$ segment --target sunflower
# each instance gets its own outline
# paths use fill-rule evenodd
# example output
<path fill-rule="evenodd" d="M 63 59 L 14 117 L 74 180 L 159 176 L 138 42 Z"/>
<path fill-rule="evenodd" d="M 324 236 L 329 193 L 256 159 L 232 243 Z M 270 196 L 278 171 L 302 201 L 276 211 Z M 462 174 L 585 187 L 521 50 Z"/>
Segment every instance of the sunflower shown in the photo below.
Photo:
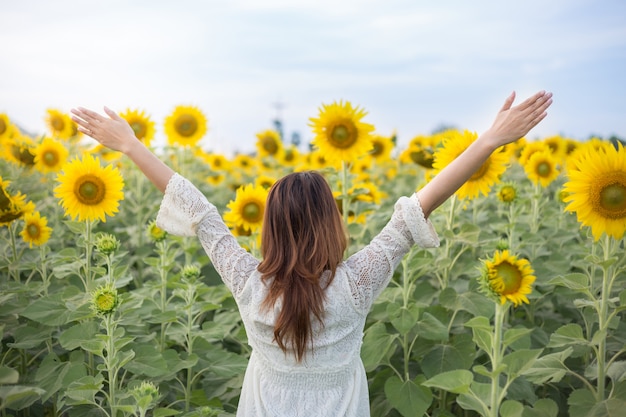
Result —
<path fill-rule="evenodd" d="M 262 225 L 267 196 L 269 191 L 258 185 L 248 184 L 237 188 L 235 200 L 229 202 L 227 207 L 231 210 L 224 215 L 224 219 L 232 226 L 241 227 L 252 232 L 259 231 Z"/>
<path fill-rule="evenodd" d="M 535 184 L 541 184 L 541 186 L 546 187 L 556 179 L 559 175 L 559 171 L 556 157 L 554 156 L 552 152 L 544 150 L 545 151 L 538 151 L 533 153 L 523 166 L 525 172 L 528 178 Z"/>
<path fill-rule="evenodd" d="M 489 157 L 474 174 L 470 177 L 468 181 L 457 190 L 456 194 L 459 198 L 472 200 L 477 197 L 481 193 L 486 196 L 493 185 L 499 182 L 501 174 L 505 173 L 509 159 L 509 154 L 495 151 Z M 434 156 L 433 168 L 439 172 L 456 158 L 477 139 L 477 133 L 466 131 L 462 132 L 454 132 L 444 139 L 442 147 L 438 148 Z"/>
<path fill-rule="evenodd" d="M 520 165 L 524 166 L 533 154 L 536 152 L 544 151 L 551 152 L 550 147 L 545 142 L 541 141 L 533 141 L 531 142 L 526 142 L 524 146 L 521 150 L 519 154 L 518 161 Z"/>
<path fill-rule="evenodd" d="M 98 315 L 105 316 L 113 313 L 119 304 L 119 299 L 117 289 L 111 284 L 107 284 L 97 288 L 91 295 L 92 297 L 92 302 L 91 306 L 93 311 Z"/>
<path fill-rule="evenodd" d="M 293 144 L 284 148 L 282 153 L 278 155 L 278 161 L 282 166 L 286 166 L 291 167 L 295 166 L 299 163 L 301 159 L 301 155 L 297 148 Z"/>
<path fill-rule="evenodd" d="M 480 280 L 481 290 L 488 295 L 499 300 L 502 305 L 509 299 L 516 307 L 522 303 L 530 303 L 526 295 L 532 292 L 532 285 L 536 279 L 534 272 L 528 260 L 520 258 L 510 254 L 508 250 L 497 250 L 492 259 L 483 261 L 483 269 Z"/>
<path fill-rule="evenodd" d="M 12 196 L 8 191 L 8 188 L 10 184 L 10 181 L 4 180 L 0 176 L 0 226 L 8 226 L 10 223 L 19 218 L 34 211 L 35 207 L 34 203 L 26 201 L 26 196 L 20 192 Z"/>
<path fill-rule="evenodd" d="M 77 158 L 64 165 L 62 174 L 58 176 L 59 185 L 54 190 L 54 195 L 59 198 L 66 214 L 72 218 L 78 217 L 78 221 L 99 219 L 103 222 L 107 221 L 105 215 L 111 216 L 118 211 L 119 201 L 124 198 L 123 189 L 123 179 L 118 169 L 109 165 L 102 168 L 98 159 L 87 153 L 82 160 Z"/>
<path fill-rule="evenodd" d="M 377 162 L 383 162 L 391 160 L 391 155 L 394 148 L 394 143 L 393 139 L 395 136 L 388 137 L 380 135 L 372 135 L 372 149 L 370 152 L 371 157 Z"/>
<path fill-rule="evenodd" d="M 419 143 L 415 142 L 410 142 L 408 146 L 400 155 L 400 161 L 405 164 L 415 164 L 427 169 L 432 169 L 434 161 L 434 150 L 432 147 L 420 145 Z"/>
<path fill-rule="evenodd" d="M 276 182 L 276 178 L 273 177 L 268 175 L 263 174 L 255 178 L 254 184 L 258 186 L 262 186 L 265 189 L 270 189 L 275 182 Z"/>
<path fill-rule="evenodd" d="M 73 125 L 74 123 L 71 119 L 69 115 L 60 111 L 56 109 L 48 109 L 45 120 L 49 130 L 52 135 L 57 138 L 64 140 L 70 139 L 74 134 L 75 131 Z"/>
<path fill-rule="evenodd" d="M 66 161 L 69 153 L 63 144 L 51 138 L 45 138 L 34 150 L 34 160 L 35 166 L 39 171 L 43 173 L 58 172 Z"/>
<path fill-rule="evenodd" d="M 168 234 L 165 230 L 161 229 L 156 223 L 156 220 L 153 220 L 148 223 L 147 230 L 148 235 L 152 241 L 157 242 L 158 242 L 162 241 L 166 239 Z"/>
<path fill-rule="evenodd" d="M 3 145 L 3 151 L 4 159 L 17 165 L 23 167 L 33 167 L 35 164 L 35 144 L 31 138 L 20 134 L 15 134 L 13 137 L 5 139 Z"/>
<path fill-rule="evenodd" d="M 20 234 L 25 242 L 29 243 L 30 248 L 33 244 L 39 246 L 44 244 L 49 240 L 52 230 L 51 228 L 47 226 L 47 217 L 41 217 L 39 212 L 33 210 L 33 212 L 25 214 L 24 219 L 24 228 Z"/>
<path fill-rule="evenodd" d="M 564 192 L 568 194 L 563 199 L 568 204 L 564 210 L 576 213 L 578 221 L 581 225 L 590 227 L 596 242 L 604 232 L 616 239 L 621 239 L 626 231 L 626 152 L 619 142 L 616 147 L 611 146 L 597 150 L 591 149 L 574 161 L 576 168 L 568 170 L 568 181 L 564 185 Z"/>
<path fill-rule="evenodd" d="M 0 113 L 0 143 L 5 139 L 10 138 L 16 133 L 17 133 L 17 129 L 14 124 L 10 121 L 9 117 L 4 113 Z"/>
<path fill-rule="evenodd" d="M 341 101 L 321 106 L 318 118 L 310 118 L 310 125 L 313 129 L 314 137 L 311 143 L 324 154 L 329 161 L 342 161 L 351 162 L 371 151 L 372 147 L 371 133 L 374 129 L 373 125 L 361 122 L 361 120 L 367 113 L 359 107 L 353 107 L 351 103 Z"/>
<path fill-rule="evenodd" d="M 517 199 L 518 195 L 518 191 L 516 186 L 512 183 L 507 183 L 502 185 L 499 189 L 497 196 L 500 201 L 504 203 L 511 203 Z"/>
<path fill-rule="evenodd" d="M 172 113 L 165 118 L 165 131 L 169 145 L 187 145 L 194 146 L 199 140 L 203 138 L 207 131 L 207 119 L 201 110 L 193 106 L 183 106 L 181 105 L 176 107 Z"/>
<path fill-rule="evenodd" d="M 257 141 L 256 142 L 256 146 L 258 153 L 259 157 L 263 158 L 269 156 L 273 157 L 277 157 L 281 151 L 283 147 L 281 138 L 279 133 L 275 130 L 266 130 L 256 134 Z"/>
<path fill-rule="evenodd" d="M 231 166 L 234 170 L 239 169 L 246 173 L 252 173 L 254 169 L 258 167 L 258 161 L 254 158 L 249 155 L 240 153 L 235 155 L 231 162 Z"/>
<path fill-rule="evenodd" d="M 148 147 L 155 135 L 155 122 L 143 111 L 132 109 L 128 109 L 119 116 L 126 120 L 133 130 L 137 139 L 144 143 Z"/>
<path fill-rule="evenodd" d="M 348 190 L 348 194 L 354 197 L 355 200 L 360 201 L 371 203 L 378 205 L 381 204 L 382 200 L 387 197 L 386 193 L 378 188 L 374 183 L 368 181 L 364 182 L 360 182 L 354 185 Z"/>

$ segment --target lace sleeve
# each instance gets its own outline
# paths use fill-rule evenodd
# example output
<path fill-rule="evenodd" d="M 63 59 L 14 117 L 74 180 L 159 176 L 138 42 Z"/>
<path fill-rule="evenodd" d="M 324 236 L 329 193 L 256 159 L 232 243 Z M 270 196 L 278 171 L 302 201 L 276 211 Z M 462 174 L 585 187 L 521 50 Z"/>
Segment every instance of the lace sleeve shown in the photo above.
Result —
<path fill-rule="evenodd" d="M 369 244 L 346 261 L 350 276 L 350 284 L 355 303 L 358 309 L 363 312 L 367 312 L 376 298 L 388 284 L 396 267 L 414 243 L 425 248 L 439 246 L 439 239 L 430 221 L 425 218 L 419 201 L 416 194 L 409 197 L 401 197 L 395 205 L 393 214 L 390 220 L 380 233 Z"/>
<path fill-rule="evenodd" d="M 157 225 L 169 233 L 181 236 L 193 236 L 197 235 L 204 249 L 223 281 L 237 299 L 247 280 L 258 266 L 258 261 L 242 248 L 223 221 L 216 207 L 208 201 L 204 195 L 188 180 L 176 173 L 172 177 L 167 185 L 163 199 L 157 215 Z"/>

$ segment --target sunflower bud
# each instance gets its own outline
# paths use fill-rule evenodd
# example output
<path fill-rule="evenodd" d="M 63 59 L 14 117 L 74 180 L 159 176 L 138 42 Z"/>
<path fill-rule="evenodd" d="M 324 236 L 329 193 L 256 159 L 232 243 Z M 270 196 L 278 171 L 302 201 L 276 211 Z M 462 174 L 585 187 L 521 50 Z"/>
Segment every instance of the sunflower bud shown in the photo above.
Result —
<path fill-rule="evenodd" d="M 159 389 L 151 382 L 147 381 L 143 381 L 140 385 L 134 388 L 130 392 L 135 399 L 139 408 L 145 411 L 154 406 L 159 396 Z"/>
<path fill-rule="evenodd" d="M 502 202 L 508 204 L 513 202 L 517 199 L 518 195 L 517 188 L 512 184 L 508 183 L 502 185 L 499 190 L 497 194 L 498 199 Z"/>
<path fill-rule="evenodd" d="M 201 273 L 200 268 L 194 265 L 185 265 L 182 270 L 181 275 L 183 279 L 190 280 L 195 280 L 199 278 Z"/>
<path fill-rule="evenodd" d="M 92 308 L 97 314 L 102 315 L 107 315 L 113 313 L 119 304 L 117 289 L 108 284 L 100 287 L 92 293 Z"/>
<path fill-rule="evenodd" d="M 95 247 L 97 251 L 106 255 L 110 255 L 119 249 L 120 243 L 114 235 L 106 233 L 101 233 L 96 237 L 95 242 Z"/>
<path fill-rule="evenodd" d="M 155 219 L 148 224 L 147 231 L 149 236 L 155 243 L 158 242 L 163 241 L 167 236 L 167 232 L 157 226 Z"/>

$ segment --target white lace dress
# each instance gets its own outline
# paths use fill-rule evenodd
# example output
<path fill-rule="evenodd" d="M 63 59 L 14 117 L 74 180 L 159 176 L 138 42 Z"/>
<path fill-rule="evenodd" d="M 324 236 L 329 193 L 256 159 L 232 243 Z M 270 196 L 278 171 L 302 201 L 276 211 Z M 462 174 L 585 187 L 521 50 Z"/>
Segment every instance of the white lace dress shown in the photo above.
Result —
<path fill-rule="evenodd" d="M 342 416 L 364 417 L 370 415 L 368 389 L 366 375 L 360 356 L 365 320 L 372 303 L 389 282 L 395 268 L 414 243 L 428 248 L 438 246 L 439 240 L 430 222 L 425 219 L 417 197 L 401 197 L 397 202 L 391 219 L 371 243 L 339 265 L 334 279 L 326 291 L 324 326 L 315 325 L 312 350 L 306 352 L 305 359 L 300 363 L 296 362 L 293 355 L 284 353 L 273 341 L 273 325 L 280 309 L 278 302 L 273 311 L 261 313 L 260 306 L 268 291 L 257 270 L 259 261 L 239 245 L 216 209 L 195 186 L 178 174 L 174 174 L 168 184 L 157 217 L 157 226 L 174 235 L 197 236 L 223 281 L 232 292 L 240 310 L 252 351 L 244 379 L 237 416 L 337 417 Z"/>

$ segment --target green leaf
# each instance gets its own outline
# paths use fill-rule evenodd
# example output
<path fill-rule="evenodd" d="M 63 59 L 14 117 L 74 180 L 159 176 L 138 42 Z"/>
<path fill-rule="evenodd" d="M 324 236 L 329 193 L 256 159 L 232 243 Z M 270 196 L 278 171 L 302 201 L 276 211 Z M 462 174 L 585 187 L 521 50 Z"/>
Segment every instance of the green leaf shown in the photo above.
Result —
<path fill-rule="evenodd" d="M 422 319 L 418 321 L 418 332 L 419 336 L 423 338 L 428 340 L 443 341 L 448 340 L 449 335 L 447 327 L 431 314 L 427 312 L 423 312 Z"/>
<path fill-rule="evenodd" d="M 540 399 L 535 402 L 532 407 L 528 406 L 525 407 L 523 412 L 522 417 L 557 417 L 559 411 L 557 403 L 550 399 L 544 398 L 545 399 Z"/>
<path fill-rule="evenodd" d="M 135 355 L 130 362 L 126 364 L 126 369 L 138 375 L 144 375 L 151 378 L 157 378 L 168 374 L 171 372 L 168 368 L 167 363 L 162 354 L 153 345 L 133 345 L 132 349 L 135 353 Z"/>
<path fill-rule="evenodd" d="M 380 365 L 382 360 L 391 348 L 396 336 L 388 333 L 386 329 L 385 324 L 381 322 L 377 322 L 368 328 L 365 332 L 363 345 L 361 351 L 361 355 L 365 368 L 368 372 L 373 370 Z"/>
<path fill-rule="evenodd" d="M 154 417 L 169 417 L 173 416 L 178 415 L 182 412 L 177 410 L 166 408 L 157 408 L 153 410 L 153 413 Z"/>
<path fill-rule="evenodd" d="M 103 389 L 103 377 L 100 373 L 95 376 L 86 376 L 70 384 L 65 392 L 65 396 L 67 400 L 67 405 L 96 404 L 95 396 Z"/>
<path fill-rule="evenodd" d="M 410 380 L 402 382 L 395 374 L 387 380 L 384 387 L 384 392 L 392 406 L 399 411 L 402 416 L 407 417 L 423 416 L 432 402 L 432 393 L 426 388 L 420 386 Z"/>
<path fill-rule="evenodd" d="M 29 349 L 37 347 L 48 341 L 54 329 L 52 327 L 44 326 L 38 324 L 35 326 L 27 324 L 16 328 L 14 332 L 14 337 L 15 341 L 11 343 L 7 343 L 8 346 L 18 349 Z"/>
<path fill-rule="evenodd" d="M 626 379 L 626 361 L 615 361 L 608 367 L 607 372 L 607 376 L 615 383 L 620 382 Z"/>
<path fill-rule="evenodd" d="M 523 371 L 522 374 L 530 381 L 536 384 L 541 385 L 551 382 L 559 382 L 566 374 L 569 371 L 564 362 L 573 352 L 573 347 L 569 347 L 562 351 L 545 355 L 535 360 L 531 367 Z"/>
<path fill-rule="evenodd" d="M 580 273 L 570 273 L 572 274 L 563 275 L 555 277 L 548 281 L 547 284 L 557 285 L 564 286 L 575 291 L 588 293 L 590 288 L 589 279 L 587 275 Z"/>
<path fill-rule="evenodd" d="M 491 385 L 474 381 L 471 386 L 471 392 L 466 394 L 460 394 L 456 400 L 458 405 L 467 410 L 472 410 L 477 412 L 481 415 L 488 415 L 488 410 L 484 404 L 488 403 L 490 396 Z"/>
<path fill-rule="evenodd" d="M 569 412 L 569 417 L 589 417 L 589 415 L 596 403 L 596 399 L 594 394 L 587 389 L 577 389 L 572 392 L 568 398 Z"/>
<path fill-rule="evenodd" d="M 457 394 L 467 393 L 468 392 L 473 381 L 473 373 L 467 370 L 454 370 L 452 371 L 444 372 L 428 380 L 422 384 L 427 387 L 440 389 Z"/>
<path fill-rule="evenodd" d="M 595 405 L 589 413 L 587 417 L 624 417 L 624 410 L 626 406 L 626 401 L 620 399 L 614 398 L 610 398 L 599 403 Z"/>
<path fill-rule="evenodd" d="M 245 372 L 248 361 L 246 358 L 220 348 L 215 347 L 210 349 L 206 352 L 205 357 L 210 364 L 207 370 L 214 373 L 218 376 L 224 378 L 232 378 L 240 375 Z"/>
<path fill-rule="evenodd" d="M 524 409 L 523 404 L 517 401 L 511 400 L 506 400 L 500 405 L 499 415 L 505 417 L 522 417 Z"/>
<path fill-rule="evenodd" d="M 419 316 L 419 308 L 415 305 L 411 305 L 410 308 L 406 308 L 396 303 L 389 303 L 387 307 L 387 312 L 391 323 L 398 331 L 402 335 L 406 335 L 415 325 Z"/>
<path fill-rule="evenodd" d="M 9 409 L 20 410 L 27 408 L 40 399 L 41 396 L 45 393 L 43 389 L 36 387 L 17 385 L 13 385 L 9 386 L 0 386 L 0 405 Z"/>
<path fill-rule="evenodd" d="M 475 345 L 471 340 L 471 335 L 464 333 L 465 334 L 454 335 L 448 343 L 434 345 L 424 356 L 420 362 L 423 373 L 427 378 L 431 378 L 441 373 L 458 369 L 469 369 L 473 362 L 476 351 Z"/>
<path fill-rule="evenodd" d="M 471 291 L 459 295 L 458 298 L 460 309 L 467 311 L 476 317 L 482 316 L 489 318 L 493 316 L 494 312 L 494 302 L 478 292 L 471 292 Z"/>
<path fill-rule="evenodd" d="M 582 327 L 576 323 L 569 323 L 557 329 L 551 336 L 547 347 L 551 348 L 575 345 L 588 345 L 589 343 L 584 337 Z"/>
<path fill-rule="evenodd" d="M 502 363 L 506 365 L 506 369 L 504 371 L 507 375 L 515 377 L 532 366 L 535 361 L 543 351 L 542 349 L 523 349 L 521 350 L 514 351 L 502 357 Z"/>
<path fill-rule="evenodd" d="M 19 372 L 13 369 L 6 366 L 0 366 L 0 384 L 16 384 L 19 380 Z"/>
<path fill-rule="evenodd" d="M 55 294 L 53 295 L 37 299 L 24 309 L 22 313 L 23 316 L 37 322 L 50 326 L 59 326 L 67 323 L 70 316 L 70 311 L 66 306 L 61 294 Z"/>
<path fill-rule="evenodd" d="M 504 333 L 503 342 L 505 346 L 511 346 L 512 344 L 520 339 L 530 335 L 535 329 L 523 328 L 513 328 L 507 329 Z"/>
<path fill-rule="evenodd" d="M 69 350 L 73 350 L 80 346 L 82 342 L 93 340 L 99 328 L 99 323 L 93 320 L 83 322 L 73 326 L 63 331 L 59 337 L 59 342 L 64 349 Z"/>
<path fill-rule="evenodd" d="M 473 339 L 477 346 L 486 352 L 490 352 L 493 342 L 493 327 L 491 326 L 487 317 L 481 316 L 472 319 L 466 322 L 464 326 L 472 328 Z"/>

